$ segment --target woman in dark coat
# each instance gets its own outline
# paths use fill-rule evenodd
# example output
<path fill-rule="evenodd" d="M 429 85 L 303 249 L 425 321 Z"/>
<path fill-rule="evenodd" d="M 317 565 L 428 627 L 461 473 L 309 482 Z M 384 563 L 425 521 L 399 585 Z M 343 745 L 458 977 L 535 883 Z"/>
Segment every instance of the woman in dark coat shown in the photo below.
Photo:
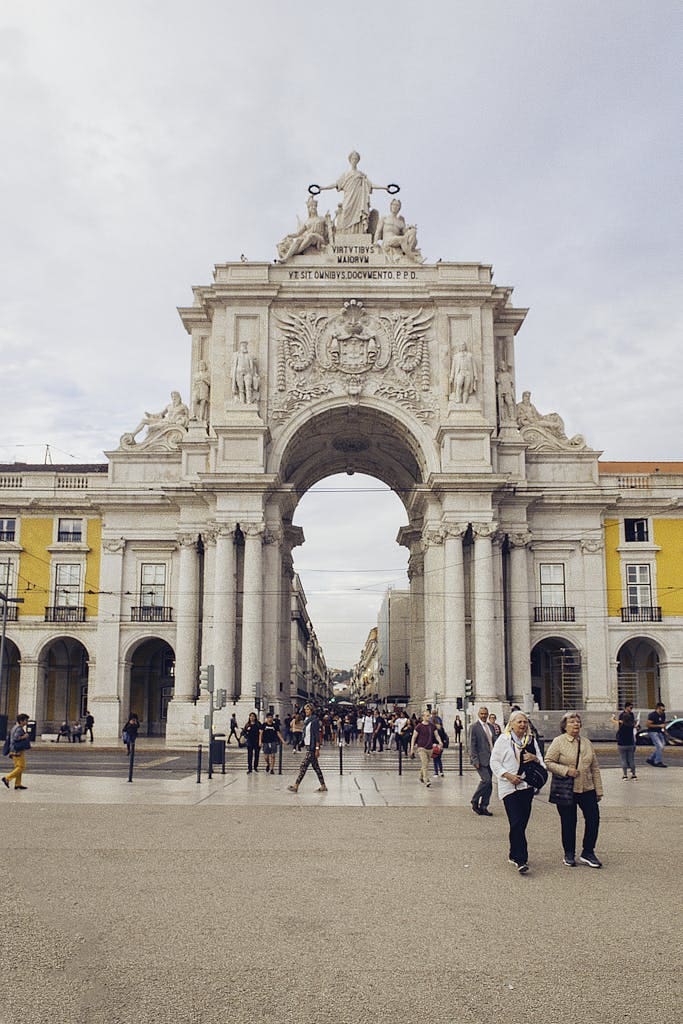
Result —
<path fill-rule="evenodd" d="M 255 712 L 251 712 L 248 717 L 248 720 L 243 729 L 243 734 L 246 740 L 247 748 L 247 756 L 248 764 L 247 773 L 258 772 L 261 725 Z"/>

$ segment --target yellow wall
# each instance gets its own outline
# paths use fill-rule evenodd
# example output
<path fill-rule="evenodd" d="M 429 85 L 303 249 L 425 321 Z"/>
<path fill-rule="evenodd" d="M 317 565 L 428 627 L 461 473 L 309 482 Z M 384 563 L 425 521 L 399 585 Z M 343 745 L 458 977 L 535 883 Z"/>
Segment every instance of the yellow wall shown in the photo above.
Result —
<path fill-rule="evenodd" d="M 98 598 L 100 572 L 101 538 L 102 527 L 100 519 L 87 519 L 87 543 L 90 550 L 87 556 L 86 564 L 85 593 L 85 600 L 86 614 L 88 618 L 97 616 L 99 599 Z M 88 590 L 92 590 L 94 594 L 88 594 Z"/>
<path fill-rule="evenodd" d="M 17 582 L 17 596 L 24 598 L 24 604 L 19 606 L 19 616 L 44 616 L 46 607 L 51 604 L 50 587 L 50 555 L 47 549 L 53 542 L 53 517 L 45 518 L 33 518 L 21 516 L 21 542 L 22 550 L 19 563 L 19 578 Z"/>
<path fill-rule="evenodd" d="M 662 519 L 656 518 L 653 523 L 654 543 L 662 549 L 656 554 L 657 570 L 657 603 L 662 607 L 662 616 L 683 616 L 683 519 Z"/>
<path fill-rule="evenodd" d="M 620 533 L 618 520 L 605 520 L 604 526 L 605 532 L 605 550 L 608 616 L 613 617 L 620 617 L 622 604 L 622 587 L 620 561 L 620 555 L 618 551 Z"/>

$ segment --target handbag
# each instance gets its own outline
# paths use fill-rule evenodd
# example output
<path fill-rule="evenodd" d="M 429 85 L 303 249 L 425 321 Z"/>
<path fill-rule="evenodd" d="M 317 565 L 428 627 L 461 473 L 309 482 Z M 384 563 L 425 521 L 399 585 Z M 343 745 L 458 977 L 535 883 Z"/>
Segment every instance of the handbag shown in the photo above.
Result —
<path fill-rule="evenodd" d="M 530 761 L 520 765 L 520 771 L 529 787 L 531 787 L 536 793 L 540 791 L 546 783 L 548 779 L 548 771 L 539 761 Z"/>
<path fill-rule="evenodd" d="M 25 750 L 30 749 L 31 745 L 30 738 L 27 736 L 23 736 L 15 740 L 13 744 L 13 749 L 10 753 L 19 753 Z"/>
<path fill-rule="evenodd" d="M 549 802 L 553 803 L 560 806 L 569 806 L 573 803 L 574 787 L 574 778 L 568 775 L 560 776 L 553 774 L 551 784 L 549 795 Z M 580 753 L 580 738 L 577 742 L 578 746 L 575 768 L 578 768 Z"/>

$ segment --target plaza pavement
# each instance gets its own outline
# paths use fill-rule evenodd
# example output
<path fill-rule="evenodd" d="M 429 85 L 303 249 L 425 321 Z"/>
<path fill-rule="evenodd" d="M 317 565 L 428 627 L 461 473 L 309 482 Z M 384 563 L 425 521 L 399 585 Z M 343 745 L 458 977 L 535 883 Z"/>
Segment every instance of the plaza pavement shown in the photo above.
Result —
<path fill-rule="evenodd" d="M 683 824 L 683 769 L 641 769 L 639 782 L 622 782 L 619 769 L 606 769 L 599 852 L 604 869 L 562 867 L 558 816 L 544 793 L 536 800 L 529 832 L 531 873 L 521 878 L 507 862 L 505 816 L 494 796 L 492 819 L 475 817 L 468 804 L 477 777 L 453 775 L 425 790 L 412 769 L 402 776 L 370 769 L 341 777 L 327 771 L 328 794 L 319 794 L 310 771 L 296 796 L 285 789 L 293 777 L 235 772 L 196 784 L 196 777 L 160 778 L 138 773 L 134 779 L 30 774 L 25 793 L 0 792 L 3 873 L 0 954 L 0 1023 L 129 1024 L 216 1024 L 266 1021 L 317 1024 L 419 1019 L 468 1024 L 516 1020 L 568 1024 L 666 1021 L 679 1012 L 678 976 L 682 939 L 678 895 Z"/>

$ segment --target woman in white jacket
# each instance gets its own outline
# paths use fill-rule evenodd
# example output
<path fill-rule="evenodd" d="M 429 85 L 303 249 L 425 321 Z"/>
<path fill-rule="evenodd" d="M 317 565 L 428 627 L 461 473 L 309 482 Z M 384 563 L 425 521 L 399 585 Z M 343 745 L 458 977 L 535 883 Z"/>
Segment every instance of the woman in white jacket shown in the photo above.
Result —
<path fill-rule="evenodd" d="M 526 829 L 531 814 L 534 789 L 526 783 L 523 773 L 523 765 L 531 761 L 544 762 L 529 725 L 528 717 L 520 710 L 511 715 L 505 730 L 496 741 L 491 754 L 490 767 L 498 782 L 499 797 L 502 801 L 509 821 L 509 861 L 516 866 L 520 874 L 528 872 L 528 856 Z"/>

